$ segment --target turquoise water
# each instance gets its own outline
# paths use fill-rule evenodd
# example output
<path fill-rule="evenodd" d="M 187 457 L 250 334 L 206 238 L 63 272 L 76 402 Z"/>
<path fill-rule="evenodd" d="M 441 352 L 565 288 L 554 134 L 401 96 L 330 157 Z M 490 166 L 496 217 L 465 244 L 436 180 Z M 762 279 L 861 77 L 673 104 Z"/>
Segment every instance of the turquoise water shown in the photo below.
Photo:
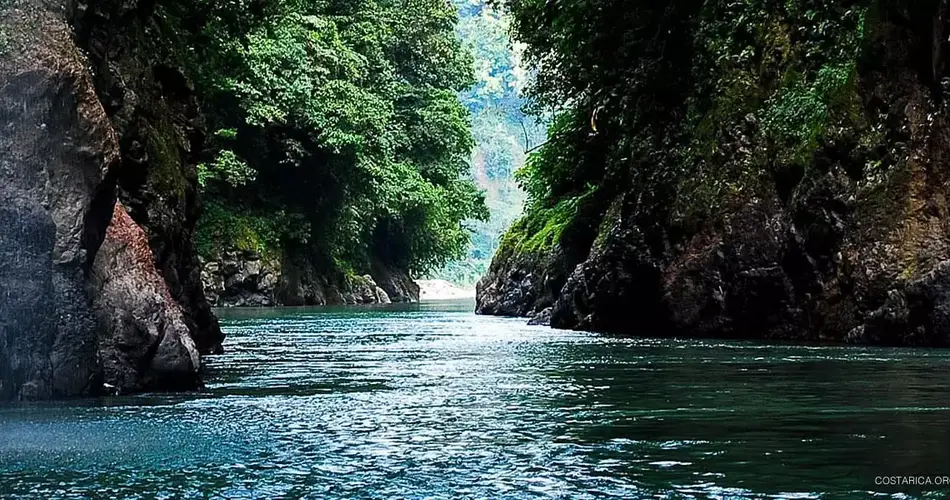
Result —
<path fill-rule="evenodd" d="M 231 311 L 224 316 L 227 354 L 209 360 L 206 392 L 0 407 L 0 497 L 275 498 L 794 498 L 941 497 L 937 488 L 875 486 L 875 476 L 950 476 L 950 351 L 762 345 L 711 341 L 621 339 L 523 326 L 523 321 L 473 316 L 470 302 L 383 309 Z"/>

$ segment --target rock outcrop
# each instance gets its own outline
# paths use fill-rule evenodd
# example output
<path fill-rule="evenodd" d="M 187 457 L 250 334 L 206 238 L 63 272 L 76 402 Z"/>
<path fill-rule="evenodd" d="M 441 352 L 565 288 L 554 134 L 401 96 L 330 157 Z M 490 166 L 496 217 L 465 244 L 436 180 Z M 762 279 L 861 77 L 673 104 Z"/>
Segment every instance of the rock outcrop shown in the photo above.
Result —
<path fill-rule="evenodd" d="M 155 257 L 156 266 L 185 313 L 185 320 L 201 352 L 220 352 L 223 335 L 202 289 L 201 267 L 195 247 L 196 226 L 200 213 L 196 166 L 204 138 L 205 127 L 199 104 L 184 68 L 189 50 L 178 26 L 174 24 L 173 6 L 144 1 L 98 0 L 90 3 L 76 19 L 79 45 L 86 50 L 94 75 L 95 88 L 118 137 L 122 164 L 116 171 L 119 197 L 135 221 L 145 230 Z"/>
<path fill-rule="evenodd" d="M 229 251 L 221 255 L 219 259 L 203 262 L 202 269 L 202 280 L 206 296 L 212 305 L 218 307 L 270 307 L 278 305 L 277 286 L 281 271 L 279 259 L 263 257 L 259 252 L 245 251 Z"/>
<path fill-rule="evenodd" d="M 384 292 L 393 303 L 414 303 L 420 301 L 420 287 L 405 270 L 385 263 L 375 258 L 372 263 L 370 272 L 367 276 Z"/>
<path fill-rule="evenodd" d="M 82 48 L 101 55 L 101 36 L 95 33 L 106 24 L 150 23 L 154 3 L 95 2 L 87 6 L 64 0 L 11 0 L 0 6 L 0 147 L 4 151 L 0 163 L 0 399 L 41 399 L 98 394 L 102 392 L 197 388 L 200 363 L 191 334 L 204 341 L 204 351 L 213 351 L 220 343 L 220 331 L 203 298 L 189 224 L 196 210 L 194 168 L 187 160 L 188 147 L 153 149 L 148 164 L 135 155 L 136 148 L 165 140 L 178 141 L 180 129 L 164 125 L 188 120 L 187 109 L 174 106 L 176 93 L 164 87 L 154 65 L 148 75 L 131 72 L 122 74 L 127 85 L 150 85 L 134 92 L 153 101 L 137 108 L 139 126 L 164 130 L 139 143 L 112 103 L 101 104 L 114 70 L 124 66 L 120 58 L 105 58 L 108 77 L 90 72 L 90 62 Z M 151 171 L 153 162 L 176 168 L 183 193 L 154 182 L 151 199 L 128 187 L 127 179 Z M 141 229 L 116 204 L 117 186 L 121 181 L 123 197 L 145 200 L 135 206 L 141 211 L 162 215 L 163 224 L 150 219 L 151 231 L 154 262 Z M 131 54 L 149 49 L 139 40 L 124 39 L 108 48 Z M 108 6 L 136 13 L 103 19 L 87 13 Z M 178 208 L 162 210 L 166 201 Z M 145 108 L 155 105 L 154 114 L 145 113 Z M 81 27 L 79 37 L 73 31 L 74 24 Z M 122 98 L 133 100 L 131 91 Z"/>
<path fill-rule="evenodd" d="M 510 248 L 502 248 L 494 259 L 488 275 L 476 285 L 477 314 L 505 316 L 532 317 L 553 306 L 566 279 L 566 266 L 563 255 L 557 248 L 549 253 L 534 253 L 518 254 Z"/>
<path fill-rule="evenodd" d="M 179 305 L 171 295 L 165 282 L 155 267 L 154 258 L 144 231 L 132 220 L 122 205 L 117 203 L 112 220 L 94 263 L 90 285 L 94 299 L 94 310 L 100 325 L 98 348 L 102 365 L 104 386 L 117 393 L 137 392 L 145 390 L 189 390 L 199 387 L 200 357 Z"/>
<path fill-rule="evenodd" d="M 36 399 L 89 393 L 95 389 L 97 372 L 96 345 L 97 328 L 86 287 L 86 276 L 109 221 L 114 197 L 108 172 L 119 160 L 117 139 L 97 98 L 83 58 L 76 47 L 61 4 L 20 1 L 0 10 L 0 29 L 5 35 L 0 67 L 0 148 L 5 152 L 0 159 L 0 230 L 0 294 L 4 299 L 0 307 L 0 398 Z"/>
<path fill-rule="evenodd" d="M 305 250 L 287 248 L 279 258 L 256 251 L 236 250 L 225 251 L 203 263 L 202 279 L 206 295 L 215 307 L 257 307 L 380 304 L 418 302 L 420 298 L 419 286 L 404 272 L 393 270 L 377 261 L 372 267 L 372 273 L 357 275 L 344 273 L 330 265 L 317 265 Z"/>
<path fill-rule="evenodd" d="M 695 174 L 696 182 L 718 183 L 717 207 L 703 207 L 702 223 L 692 223 L 669 208 L 688 184 L 624 183 L 605 178 L 595 197 L 610 202 L 596 217 L 576 217 L 564 232 L 593 231 L 595 238 L 562 238 L 556 247 L 530 253 L 504 247 L 479 285 L 478 308 L 481 313 L 547 318 L 554 327 L 633 335 L 781 339 L 891 345 L 950 346 L 950 209 L 947 201 L 950 196 L 950 107 L 947 103 L 945 34 L 949 22 L 940 6 L 922 3 L 913 9 L 877 10 L 861 31 L 863 56 L 844 89 L 854 130 L 835 130 L 835 139 L 821 142 L 806 168 L 783 168 L 758 116 L 752 112 L 725 130 L 715 147 L 722 170 Z M 725 177 L 730 168 L 743 175 Z M 795 64 L 784 58 L 775 64 Z"/>

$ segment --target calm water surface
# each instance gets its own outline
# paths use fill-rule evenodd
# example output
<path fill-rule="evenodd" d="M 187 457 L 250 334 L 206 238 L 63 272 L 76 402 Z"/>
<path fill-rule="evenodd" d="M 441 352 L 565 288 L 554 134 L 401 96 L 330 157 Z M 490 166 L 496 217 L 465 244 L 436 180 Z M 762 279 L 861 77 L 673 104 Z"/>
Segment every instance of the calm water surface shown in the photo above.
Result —
<path fill-rule="evenodd" d="M 227 354 L 210 360 L 205 393 L 0 407 L 0 497 L 438 498 L 792 498 L 943 497 L 940 491 L 891 490 L 875 485 L 875 475 L 950 474 L 950 351 L 779 346 L 703 341 L 617 339 L 524 326 L 521 321 L 473 316 L 468 303 L 385 309 L 244 311 L 226 314 Z"/>

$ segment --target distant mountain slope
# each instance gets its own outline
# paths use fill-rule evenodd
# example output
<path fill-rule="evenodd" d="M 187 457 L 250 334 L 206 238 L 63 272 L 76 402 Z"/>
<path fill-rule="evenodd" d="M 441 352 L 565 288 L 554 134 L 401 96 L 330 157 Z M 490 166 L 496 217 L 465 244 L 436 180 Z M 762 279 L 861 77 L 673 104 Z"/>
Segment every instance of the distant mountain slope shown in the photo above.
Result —
<path fill-rule="evenodd" d="M 484 190 L 491 218 L 488 222 L 471 222 L 474 235 L 469 256 L 463 260 L 451 263 L 433 276 L 464 286 L 471 286 L 486 272 L 491 259 L 498 247 L 502 234 L 521 214 L 525 196 L 512 176 L 524 163 L 527 149 L 544 141 L 546 128 L 521 110 L 524 102 L 520 94 L 528 76 L 521 65 L 520 51 L 510 43 L 508 18 L 500 10 L 491 8 L 485 0 L 452 0 L 459 10 L 460 21 L 457 30 L 464 43 L 475 55 L 476 85 L 462 95 L 462 100 L 472 114 L 473 132 L 477 143 L 472 159 L 472 174 L 478 186 Z"/>

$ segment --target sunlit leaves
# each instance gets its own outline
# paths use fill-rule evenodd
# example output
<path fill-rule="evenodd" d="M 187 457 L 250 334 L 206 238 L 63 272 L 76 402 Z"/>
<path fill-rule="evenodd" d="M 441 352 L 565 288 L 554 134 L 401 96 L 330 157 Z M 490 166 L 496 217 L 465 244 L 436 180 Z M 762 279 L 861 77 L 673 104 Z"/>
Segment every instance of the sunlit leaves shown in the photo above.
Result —
<path fill-rule="evenodd" d="M 394 259 L 418 272 L 464 251 L 469 237 L 461 222 L 471 216 L 484 216 L 483 200 L 466 177 L 467 161 L 473 144 L 468 113 L 455 94 L 472 82 L 471 54 L 464 50 L 455 34 L 456 12 L 445 0 L 279 0 L 271 2 L 244 0 L 203 0 L 199 3 L 208 15 L 204 36 L 211 41 L 204 73 L 213 101 L 222 105 L 212 111 L 219 128 L 237 131 L 215 141 L 238 161 L 260 172 L 255 182 L 231 183 L 209 163 L 203 178 L 210 196 L 229 199 L 231 204 L 254 205 L 256 213 L 309 213 L 314 251 L 325 253 L 342 266 L 364 268 L 371 258 Z M 371 255 L 377 225 L 402 228 L 389 236 L 406 239 L 391 246 L 411 249 L 406 255 Z"/>
<path fill-rule="evenodd" d="M 251 168 L 243 161 L 231 150 L 221 150 L 213 161 L 209 163 L 200 163 L 197 168 L 199 185 L 203 187 L 207 185 L 209 181 L 215 180 L 223 182 L 235 187 L 243 186 L 256 179 L 257 172 Z"/>

